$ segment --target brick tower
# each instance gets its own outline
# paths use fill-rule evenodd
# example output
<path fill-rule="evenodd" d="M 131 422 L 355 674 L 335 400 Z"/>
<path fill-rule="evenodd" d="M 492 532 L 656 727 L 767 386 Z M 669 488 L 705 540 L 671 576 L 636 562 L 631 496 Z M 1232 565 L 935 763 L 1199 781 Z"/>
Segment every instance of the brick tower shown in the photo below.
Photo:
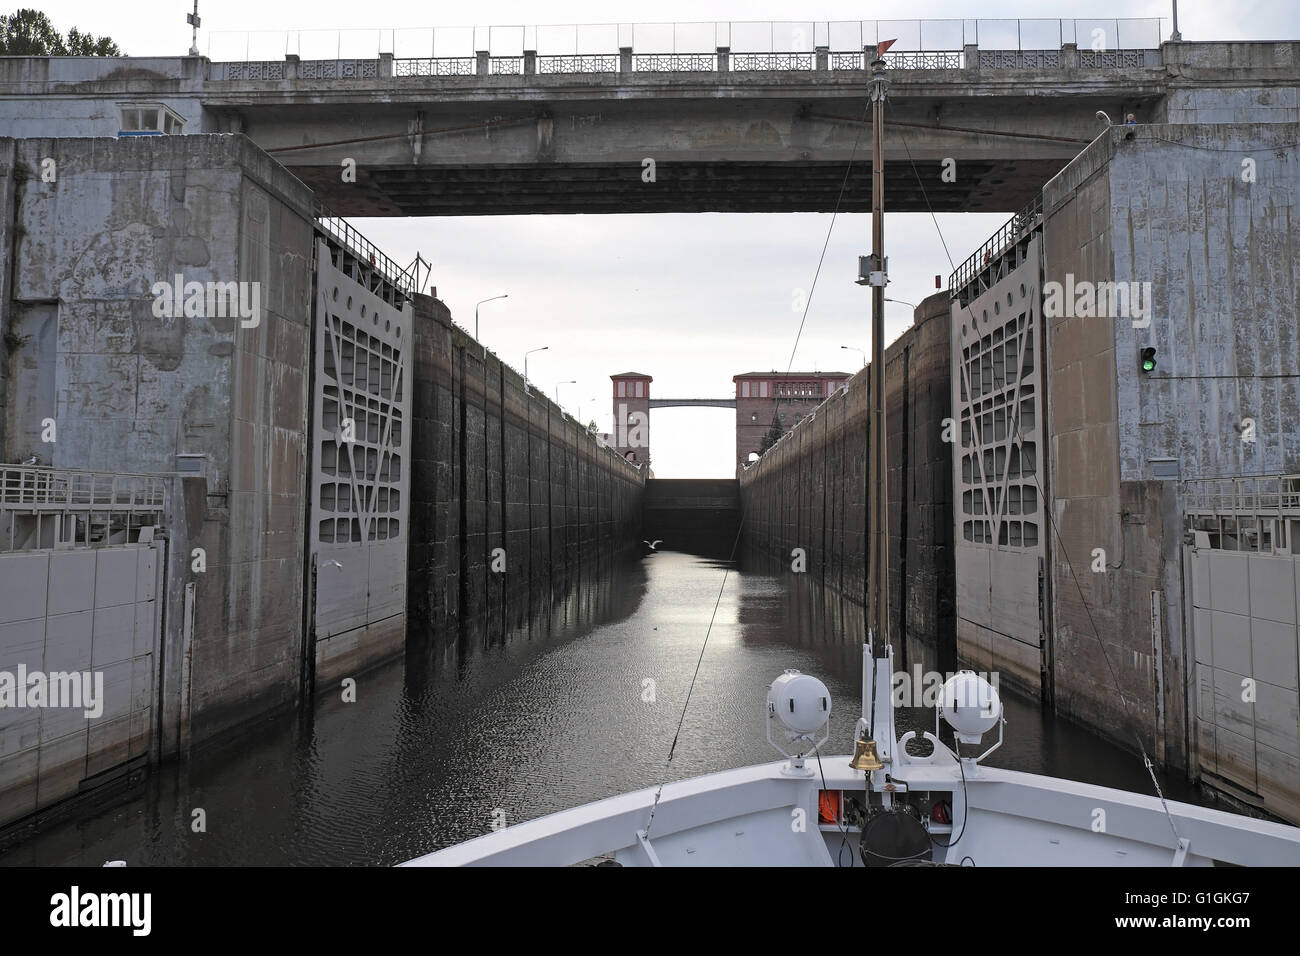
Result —
<path fill-rule="evenodd" d="M 783 434 L 791 429 L 795 423 L 809 414 L 838 388 L 843 387 L 851 375 L 845 372 L 800 372 L 782 373 L 773 371 L 743 373 L 733 377 L 736 387 L 736 455 L 738 463 L 743 465 L 751 454 L 761 454 L 764 439 L 774 428 L 774 421 L 779 417 L 776 433 Z"/>
<path fill-rule="evenodd" d="M 612 394 L 613 418 L 613 445 L 624 457 L 647 466 L 650 460 L 649 445 L 649 387 L 652 380 L 651 376 L 635 372 L 610 375 L 613 383 Z"/>

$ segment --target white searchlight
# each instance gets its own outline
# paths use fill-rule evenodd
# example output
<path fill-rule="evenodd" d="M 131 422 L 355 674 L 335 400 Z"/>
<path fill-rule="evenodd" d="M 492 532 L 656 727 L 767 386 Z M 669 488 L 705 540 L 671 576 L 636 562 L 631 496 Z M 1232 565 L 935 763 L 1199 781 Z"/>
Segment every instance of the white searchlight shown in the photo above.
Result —
<path fill-rule="evenodd" d="M 831 710 L 831 697 L 826 687 L 819 679 L 792 669 L 788 669 L 770 685 L 767 696 L 767 739 L 776 750 L 789 758 L 789 762 L 781 772 L 792 775 L 804 776 L 812 774 L 811 769 L 805 768 L 804 757 L 829 739 L 829 721 Z M 783 735 L 790 749 L 782 746 L 773 739 L 773 725 L 778 720 L 784 729 Z M 823 730 L 824 734 L 818 740 L 817 735 Z"/>
<path fill-rule="evenodd" d="M 954 751 L 955 756 L 979 763 L 1003 743 L 1002 728 L 1005 723 L 1001 702 L 996 690 L 984 676 L 968 670 L 962 670 L 949 677 L 942 687 L 939 705 L 936 711 L 936 736 L 938 736 L 938 722 L 940 715 L 953 731 L 957 743 L 979 744 L 985 734 L 996 726 L 998 730 L 998 741 L 988 750 L 976 758 L 963 758 L 959 751 Z"/>

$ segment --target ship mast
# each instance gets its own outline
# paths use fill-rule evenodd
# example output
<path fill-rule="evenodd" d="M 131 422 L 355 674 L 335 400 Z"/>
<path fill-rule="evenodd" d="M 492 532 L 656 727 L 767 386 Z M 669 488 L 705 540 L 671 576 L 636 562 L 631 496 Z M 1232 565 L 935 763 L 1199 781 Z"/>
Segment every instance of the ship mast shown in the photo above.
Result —
<path fill-rule="evenodd" d="M 872 287 L 872 351 L 868 425 L 869 441 L 868 452 L 871 478 L 868 485 L 867 530 L 868 559 L 866 604 L 870 662 L 864 649 L 863 674 L 863 715 L 856 732 L 855 752 L 849 766 L 870 776 L 891 760 L 894 746 L 892 713 L 890 696 L 892 657 L 887 631 L 888 614 L 887 545 L 888 526 L 884 370 L 884 290 L 888 281 L 884 245 L 884 220 L 883 115 L 888 83 L 883 55 L 894 40 L 878 42 L 869 85 L 872 108 L 872 251 L 869 257 L 860 257 L 858 284 Z"/>
<path fill-rule="evenodd" d="M 884 293 L 887 280 L 887 264 L 884 258 L 884 217 L 883 118 L 888 81 L 885 76 L 884 52 L 893 41 L 878 44 L 869 85 L 873 116 L 872 193 L 872 240 L 871 267 L 867 279 L 872 295 L 872 341 L 869 456 L 872 478 L 869 505 L 868 626 L 876 659 L 884 658 L 889 643 L 887 635 L 888 609 L 888 563 L 886 550 L 888 537 L 887 480 L 885 427 L 886 421 L 884 378 Z"/>

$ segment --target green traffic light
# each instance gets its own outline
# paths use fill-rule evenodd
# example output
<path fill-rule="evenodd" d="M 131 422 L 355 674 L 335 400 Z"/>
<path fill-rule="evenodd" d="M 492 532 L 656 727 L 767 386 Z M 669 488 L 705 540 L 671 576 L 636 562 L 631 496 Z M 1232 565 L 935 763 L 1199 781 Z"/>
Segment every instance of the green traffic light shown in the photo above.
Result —
<path fill-rule="evenodd" d="M 1153 371 L 1155 367 L 1155 362 L 1150 359 L 1145 359 L 1142 366 L 1144 371 Z"/>

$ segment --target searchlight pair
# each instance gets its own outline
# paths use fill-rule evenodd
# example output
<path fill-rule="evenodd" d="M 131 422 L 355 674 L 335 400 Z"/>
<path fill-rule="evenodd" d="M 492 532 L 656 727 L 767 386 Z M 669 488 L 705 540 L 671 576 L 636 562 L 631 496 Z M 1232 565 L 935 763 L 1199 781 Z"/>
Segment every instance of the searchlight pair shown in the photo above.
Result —
<path fill-rule="evenodd" d="M 804 758 L 829 739 L 829 723 L 832 705 L 830 694 L 823 681 L 794 669 L 788 669 L 770 685 L 767 696 L 767 738 L 774 748 L 791 760 L 786 771 L 799 774 L 805 771 Z M 951 675 L 944 683 L 936 716 L 936 737 L 939 716 L 951 727 L 957 743 L 978 744 L 989 730 L 999 727 L 999 742 L 978 758 L 963 758 L 955 751 L 957 759 L 972 759 L 977 763 L 1000 746 L 1003 710 L 997 690 L 983 677 L 967 669 Z M 857 770 L 870 771 L 883 769 L 874 740 L 858 740 L 850 766 Z M 773 722 L 780 722 L 787 746 L 782 746 L 773 739 Z"/>

